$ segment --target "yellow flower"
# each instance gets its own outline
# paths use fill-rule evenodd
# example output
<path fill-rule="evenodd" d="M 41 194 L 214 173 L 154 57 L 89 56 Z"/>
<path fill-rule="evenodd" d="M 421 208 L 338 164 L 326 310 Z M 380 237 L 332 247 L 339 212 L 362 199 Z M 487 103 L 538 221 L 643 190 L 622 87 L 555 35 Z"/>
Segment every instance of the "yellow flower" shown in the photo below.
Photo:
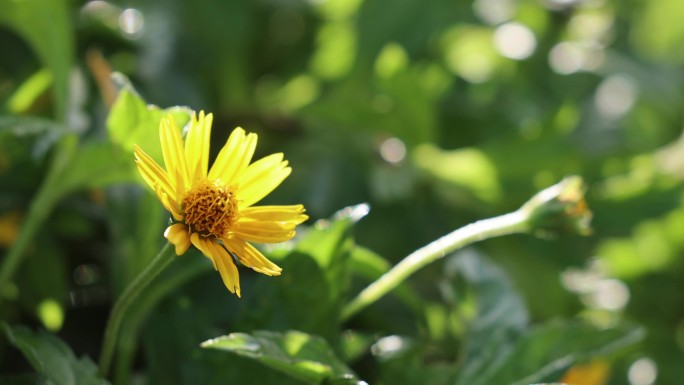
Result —
<path fill-rule="evenodd" d="M 250 164 L 257 142 L 257 135 L 236 127 L 209 170 L 208 165 L 210 134 L 213 116 L 200 111 L 199 118 L 193 116 L 188 128 L 184 144 L 179 130 L 172 116 L 161 119 L 160 136 L 165 170 L 161 167 L 139 147 L 135 146 L 136 164 L 145 181 L 155 192 L 162 204 L 172 214 L 173 222 L 166 230 L 164 235 L 175 247 L 176 255 L 183 255 L 192 244 L 212 261 L 215 269 L 219 271 L 225 285 L 232 292 L 240 296 L 239 277 L 235 259 L 256 271 L 271 276 L 279 276 L 282 270 L 248 242 L 277 243 L 292 239 L 295 235 L 295 227 L 307 219 L 303 205 L 269 206 L 253 206 L 277 187 L 292 171 L 282 153 L 270 155 Z"/>

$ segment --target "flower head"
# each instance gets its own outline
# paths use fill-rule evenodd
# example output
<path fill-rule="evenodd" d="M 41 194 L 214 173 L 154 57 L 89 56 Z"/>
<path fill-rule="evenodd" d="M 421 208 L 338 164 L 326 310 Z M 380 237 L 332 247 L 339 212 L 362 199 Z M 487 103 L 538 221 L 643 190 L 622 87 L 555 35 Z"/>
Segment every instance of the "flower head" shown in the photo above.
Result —
<path fill-rule="evenodd" d="M 520 208 L 529 216 L 530 228 L 534 231 L 541 234 L 551 234 L 560 232 L 587 235 L 591 234 L 590 224 L 592 217 L 592 213 L 589 209 L 585 199 L 585 186 L 582 178 L 575 176 L 568 176 L 558 183 L 539 192 Z"/>
<path fill-rule="evenodd" d="M 160 166 L 139 147 L 135 146 L 136 164 L 144 180 L 155 192 L 162 204 L 172 214 L 173 222 L 163 234 L 175 247 L 176 255 L 183 255 L 192 244 L 212 261 L 215 269 L 219 271 L 225 285 L 232 292 L 240 296 L 239 278 L 236 261 L 258 272 L 272 276 L 280 275 L 282 269 L 269 260 L 249 242 L 276 243 L 292 239 L 295 234 L 295 227 L 307 219 L 303 205 L 269 206 L 253 206 L 276 188 L 292 171 L 282 153 L 270 155 L 250 164 L 257 142 L 257 135 L 237 128 L 232 132 L 210 169 L 208 165 L 210 134 L 213 116 L 200 111 L 199 117 L 193 116 L 188 128 L 184 144 L 179 130 L 172 115 L 162 119 L 160 125 L 160 136 L 165 169 Z"/>

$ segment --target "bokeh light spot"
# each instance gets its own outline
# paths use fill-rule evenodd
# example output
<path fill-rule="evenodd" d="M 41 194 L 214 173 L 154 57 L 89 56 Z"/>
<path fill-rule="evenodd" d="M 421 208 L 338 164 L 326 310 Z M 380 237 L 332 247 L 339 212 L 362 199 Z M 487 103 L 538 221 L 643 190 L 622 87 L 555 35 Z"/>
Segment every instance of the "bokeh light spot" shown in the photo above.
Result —
<path fill-rule="evenodd" d="M 583 13 L 573 16 L 570 21 L 568 26 L 569 34 L 579 41 L 594 42 L 599 42 L 603 40 L 613 25 L 613 19 L 612 14 L 605 12 L 597 12 L 593 13 Z"/>
<path fill-rule="evenodd" d="M 388 43 L 380 52 L 375 62 L 375 71 L 381 78 L 389 78 L 404 69 L 408 63 L 408 56 L 406 52 L 402 47 L 402 46 L 396 43 Z"/>
<path fill-rule="evenodd" d="M 496 25 L 509 20 L 514 16 L 517 7 L 516 0 L 475 0 L 472 6 L 475 13 L 481 20 L 490 25 Z"/>
<path fill-rule="evenodd" d="M 120 8 L 105 1 L 99 0 L 94 0 L 86 3 L 80 10 L 80 17 L 86 20 L 97 20 L 109 28 L 115 29 L 118 25 L 121 12 Z"/>
<path fill-rule="evenodd" d="M 532 31 L 526 26 L 519 23 L 511 22 L 502 25 L 497 28 L 494 34 L 494 45 L 496 49 L 502 56 L 516 60 L 522 60 L 528 58 L 535 50 L 537 43 L 536 38 Z"/>
<path fill-rule="evenodd" d="M 144 24 L 144 18 L 142 13 L 136 9 L 130 8 L 125 10 L 120 14 L 119 19 L 119 28 L 127 38 L 132 39 L 137 39 L 141 37 L 143 32 Z"/>
<path fill-rule="evenodd" d="M 549 64 L 552 70 L 557 73 L 562 75 L 566 75 L 574 73 L 578 71 L 582 68 L 583 60 L 583 55 L 582 51 L 578 45 L 574 43 L 562 42 L 554 46 L 549 53 Z"/>
<path fill-rule="evenodd" d="M 382 158 L 387 162 L 393 164 L 397 164 L 404 160 L 406 153 L 406 147 L 403 141 L 397 138 L 393 137 L 385 140 L 380 144 L 379 151 Z"/>
<path fill-rule="evenodd" d="M 63 323 L 64 319 L 64 312 L 60 304 L 52 299 L 46 299 L 39 303 L 37 310 L 37 314 L 43 324 L 45 328 L 51 331 L 58 331 L 61 327 Z"/>
<path fill-rule="evenodd" d="M 445 60 L 449 70 L 471 83 L 482 83 L 488 81 L 493 75 L 497 67 L 497 60 L 500 56 L 496 52 L 493 46 L 492 30 L 488 28 L 468 27 L 464 28 L 455 28 L 445 34 Z"/>
<path fill-rule="evenodd" d="M 320 89 L 318 81 L 313 77 L 306 75 L 300 75 L 289 81 L 282 89 L 282 98 L 281 107 L 287 110 L 295 110 L 305 106 L 311 103 L 317 99 L 319 95 Z"/>
<path fill-rule="evenodd" d="M 393 356 L 402 351 L 406 346 L 404 339 L 399 336 L 394 335 L 390 336 L 384 337 L 371 346 L 371 353 L 376 356 L 384 358 L 388 358 Z"/>
<path fill-rule="evenodd" d="M 324 79 L 337 79 L 346 75 L 350 70 L 354 62 L 356 55 L 356 31 L 353 24 L 347 21 L 336 21 L 327 23 L 321 27 L 316 38 L 317 42 L 317 48 L 311 60 L 311 66 L 316 75 Z"/>
<path fill-rule="evenodd" d="M 632 108 L 636 100 L 637 94 L 637 88 L 635 82 L 625 75 L 611 75 L 602 81 L 598 87 L 594 99 L 596 108 L 601 115 L 606 118 L 620 118 L 629 112 Z"/>
<path fill-rule="evenodd" d="M 593 292 L 589 299 L 590 305 L 593 307 L 607 310 L 616 311 L 623 309 L 629 301 L 630 295 L 628 287 L 621 281 L 616 279 L 605 279 L 598 282 Z"/>
<path fill-rule="evenodd" d="M 628 374 L 628 379 L 631 385 L 650 385 L 654 383 L 657 377 L 657 367 L 654 361 L 649 358 L 641 358 L 636 361 L 629 367 Z"/>

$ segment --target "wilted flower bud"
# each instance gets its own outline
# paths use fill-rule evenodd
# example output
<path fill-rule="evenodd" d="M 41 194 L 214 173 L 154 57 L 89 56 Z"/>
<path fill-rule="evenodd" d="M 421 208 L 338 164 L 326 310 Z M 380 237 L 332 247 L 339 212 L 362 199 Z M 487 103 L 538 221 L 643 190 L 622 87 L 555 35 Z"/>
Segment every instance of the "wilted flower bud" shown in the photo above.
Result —
<path fill-rule="evenodd" d="M 570 176 L 565 178 L 560 182 L 539 192 L 521 207 L 521 211 L 526 213 L 529 217 L 529 227 L 531 232 L 552 233 L 577 233 L 581 235 L 587 235 L 591 233 L 590 223 L 592 215 L 584 198 L 585 188 L 582 178 L 577 176 Z"/>

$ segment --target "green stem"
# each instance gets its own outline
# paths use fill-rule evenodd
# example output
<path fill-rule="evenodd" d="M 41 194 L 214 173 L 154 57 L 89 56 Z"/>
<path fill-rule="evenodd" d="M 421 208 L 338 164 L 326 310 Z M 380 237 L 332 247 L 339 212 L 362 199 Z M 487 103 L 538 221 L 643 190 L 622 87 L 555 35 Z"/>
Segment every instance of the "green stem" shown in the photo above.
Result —
<path fill-rule="evenodd" d="M 135 299 L 141 292 L 146 287 L 172 262 L 175 255 L 175 248 L 168 242 L 150 263 L 133 281 L 125 290 L 116 302 L 110 315 L 105 332 L 103 344 L 100 359 L 100 375 L 105 378 L 109 370 L 115 349 L 118 335 L 124 316 L 128 309 Z"/>
<path fill-rule="evenodd" d="M 49 193 L 47 189 L 41 189 L 38 194 L 33 200 L 22 225 L 19 233 L 3 261 L 0 267 L 0 289 L 4 288 L 12 277 L 19 266 L 24 256 L 27 247 L 53 207 L 53 194 Z"/>
<path fill-rule="evenodd" d="M 528 223 L 529 215 L 526 210 L 519 210 L 508 214 L 475 222 L 458 229 L 434 241 L 410 254 L 377 280 L 368 286 L 344 307 L 341 316 L 342 321 L 347 320 L 362 309 L 373 303 L 403 282 L 407 278 L 421 268 L 441 258 L 455 250 L 484 239 L 510 234 L 527 232 L 529 228 Z"/>
<path fill-rule="evenodd" d="M 163 299 L 174 290 L 203 273 L 212 270 L 211 264 L 205 258 L 188 258 L 175 266 L 173 273 L 154 283 L 139 298 L 129 312 L 126 321 L 122 324 L 113 375 L 113 384 L 130 384 L 130 372 L 138 342 L 137 336 L 141 327 L 152 309 Z"/>
<path fill-rule="evenodd" d="M 77 136 L 69 135 L 61 140 L 57 146 L 50 166 L 44 180 L 32 201 L 17 238 L 14 242 L 0 265 L 0 292 L 5 287 L 16 271 L 25 255 L 26 249 L 40 227 L 48 216 L 57 201 L 67 192 L 67 188 L 62 185 L 63 176 L 76 150 L 77 142 Z"/>

